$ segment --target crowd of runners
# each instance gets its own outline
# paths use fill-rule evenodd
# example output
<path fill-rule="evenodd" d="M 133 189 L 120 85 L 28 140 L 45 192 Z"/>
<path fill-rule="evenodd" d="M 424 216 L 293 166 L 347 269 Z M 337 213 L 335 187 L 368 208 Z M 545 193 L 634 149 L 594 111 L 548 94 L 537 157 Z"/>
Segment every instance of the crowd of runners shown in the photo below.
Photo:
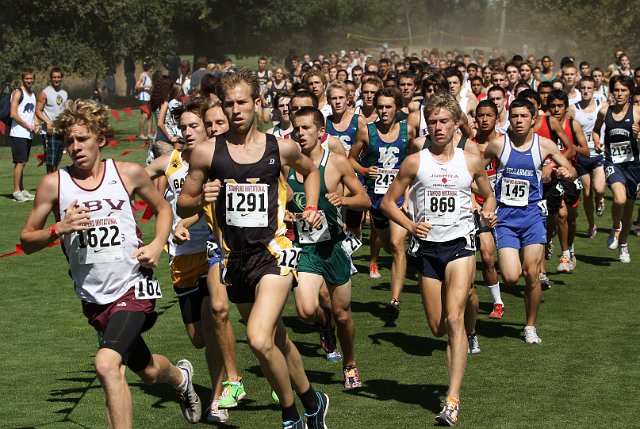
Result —
<path fill-rule="evenodd" d="M 633 70 L 625 53 L 617 50 L 613 64 L 601 68 L 566 57 L 556 65 L 550 57 L 485 58 L 484 54 L 428 51 L 417 54 L 385 52 L 377 60 L 356 49 L 324 57 L 289 57 L 286 66 L 269 70 L 263 57 L 255 70 L 228 68 L 223 72 L 200 76 L 185 100 L 181 83 L 159 75 L 148 86 L 150 109 L 157 123 L 146 166 L 102 158 L 101 151 L 111 135 L 109 107 L 90 100 L 66 101 L 60 69 L 51 70 L 51 85 L 36 98 L 32 90 L 34 71 L 27 68 L 11 98 L 11 126 L 16 202 L 36 198 L 20 239 L 26 253 L 33 253 L 60 239 L 84 313 L 101 338 L 94 364 L 106 396 L 106 418 L 109 429 L 132 427 L 131 394 L 124 374 L 127 366 L 146 383 L 168 383 L 175 388 L 183 413 L 188 422 L 224 422 L 247 393 L 236 360 L 236 336 L 228 316 L 233 302 L 246 323 L 247 341 L 282 410 L 282 428 L 325 428 L 330 398 L 309 383 L 298 348 L 288 337 L 281 315 L 291 291 L 299 318 L 317 327 L 327 361 L 342 363 L 345 390 L 361 388 L 366 372 L 356 361 L 355 327 L 351 312 L 351 277 L 357 273 L 350 256 L 362 246 L 364 228 L 370 228 L 368 276 L 375 282 L 382 270 L 390 270 L 390 297 L 385 304 L 388 324 L 399 319 L 407 264 L 415 265 L 427 323 L 434 336 L 447 336 L 448 393 L 436 422 L 452 426 L 458 419 L 461 386 L 468 355 L 481 352 L 475 327 L 479 305 L 474 285 L 477 252 L 482 263 L 482 276 L 492 300 L 491 320 L 506 317 L 498 272 L 504 285 L 514 285 L 524 276 L 526 318 L 522 332 L 524 344 L 541 344 L 536 324 L 542 291 L 551 287 L 546 268 L 557 255 L 557 272 L 571 272 L 577 268 L 576 219 L 582 205 L 587 220 L 589 240 L 597 237 L 596 219 L 605 213 L 605 185 L 610 186 L 613 225 L 604 246 L 618 250 L 620 263 L 630 263 L 627 241 L 634 226 L 633 214 L 640 178 L 640 69 Z M 164 249 L 169 253 L 171 278 L 189 340 L 196 349 L 204 349 L 211 386 L 211 397 L 200 399 L 193 388 L 193 367 L 187 359 L 174 363 L 150 351 L 141 335 L 156 323 L 155 300 L 168 295 L 152 274 Z M 21 184 L 33 132 L 43 131 L 48 171 L 33 197 Z M 154 240 L 144 245 L 132 204 L 136 197 L 144 200 L 156 216 Z M 380 249 L 392 255 L 390 267 L 378 265 Z M 70 156 L 72 165 L 57 170 L 63 148 Z M 57 222 L 44 225 L 51 212 Z M 553 239 L 557 234 L 560 248 L 554 251 Z"/>

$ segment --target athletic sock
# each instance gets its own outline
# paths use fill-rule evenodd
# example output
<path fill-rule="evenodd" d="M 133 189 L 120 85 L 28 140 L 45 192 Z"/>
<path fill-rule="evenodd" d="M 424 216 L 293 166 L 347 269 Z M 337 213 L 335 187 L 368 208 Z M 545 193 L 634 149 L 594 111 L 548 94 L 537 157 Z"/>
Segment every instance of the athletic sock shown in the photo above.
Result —
<path fill-rule="evenodd" d="M 283 422 L 290 421 L 297 422 L 300 418 L 300 416 L 297 410 L 294 402 L 291 406 L 287 407 L 282 407 L 282 420 Z"/>
<path fill-rule="evenodd" d="M 311 385 L 307 392 L 298 395 L 305 409 L 305 412 L 310 415 L 316 413 L 319 407 L 317 394 Z"/>
<path fill-rule="evenodd" d="M 562 256 L 568 258 L 566 259 L 570 259 L 571 255 L 570 250 L 563 250 L 562 255 Z"/>
<path fill-rule="evenodd" d="M 183 376 L 183 380 L 182 381 L 176 388 L 176 390 L 183 393 L 186 392 L 188 384 L 188 373 L 185 369 L 179 368 L 178 368 L 181 372 Z"/>
<path fill-rule="evenodd" d="M 501 298 L 500 284 L 499 283 L 499 282 L 494 285 L 489 285 L 487 286 L 488 290 L 491 295 L 493 302 L 494 305 L 499 304 L 505 305 L 504 304 Z"/>

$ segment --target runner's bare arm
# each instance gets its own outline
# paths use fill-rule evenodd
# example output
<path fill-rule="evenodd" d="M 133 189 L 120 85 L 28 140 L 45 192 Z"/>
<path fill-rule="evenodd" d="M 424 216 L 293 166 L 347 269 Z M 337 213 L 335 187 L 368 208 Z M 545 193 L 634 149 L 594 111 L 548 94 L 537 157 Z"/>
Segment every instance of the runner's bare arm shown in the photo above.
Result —
<path fill-rule="evenodd" d="M 328 136 L 327 141 L 327 146 L 330 151 L 330 152 L 345 156 L 346 158 L 347 154 L 343 144 L 342 143 L 339 139 L 334 136 Z"/>
<path fill-rule="evenodd" d="M 489 223 L 493 228 L 498 220 L 497 219 L 495 214 L 497 205 L 497 201 L 488 179 L 486 171 L 484 167 L 482 158 L 478 155 L 473 155 L 465 154 L 465 156 L 469 170 L 471 171 L 474 179 L 472 183 L 475 187 L 477 192 L 483 199 L 483 204 L 481 214 Z M 472 203 L 476 199 L 472 197 Z"/>
<path fill-rule="evenodd" d="M 210 140 L 196 146 L 191 153 L 189 166 L 189 170 L 177 202 L 177 215 L 184 218 L 192 216 L 201 211 L 205 203 L 214 202 L 219 195 L 221 185 L 219 179 L 208 183 L 208 179 L 215 146 L 215 140 Z"/>
<path fill-rule="evenodd" d="M 564 146 L 567 150 L 563 154 L 565 158 L 569 160 L 575 156 L 575 150 L 574 146 L 569 138 L 565 132 L 559 121 L 555 117 L 550 117 L 549 121 L 551 128 L 556 134 Z"/>
<path fill-rule="evenodd" d="M 575 132 L 576 140 L 577 145 L 574 145 L 575 152 L 580 155 L 585 157 L 589 157 L 590 153 L 586 137 L 580 125 L 577 121 L 573 120 L 573 128 Z"/>
<path fill-rule="evenodd" d="M 339 207 L 343 206 L 353 210 L 368 210 L 371 206 L 371 202 L 364 188 L 353 172 L 352 166 L 346 157 L 335 155 L 330 158 L 332 163 L 334 164 L 341 177 L 341 181 L 349 192 L 347 196 L 340 196 L 336 193 L 328 192 L 325 196 L 334 206 Z"/>
<path fill-rule="evenodd" d="M 355 143 L 352 146 L 348 158 L 355 172 L 370 178 L 375 178 L 377 174 L 377 167 L 374 166 L 366 168 L 361 165 L 358 160 L 361 154 L 367 150 L 369 144 L 368 129 L 367 127 L 358 129 Z"/>
<path fill-rule="evenodd" d="M 53 126 L 51 122 L 44 113 L 44 109 L 47 100 L 44 91 L 41 91 L 38 95 L 36 101 L 36 108 L 35 112 L 36 116 L 42 123 L 46 124 L 47 130 L 47 134 L 51 135 L 53 130 Z"/>
<path fill-rule="evenodd" d="M 45 176 L 41 181 L 38 187 L 33 207 L 27 219 L 20 237 L 21 245 L 26 254 L 30 254 L 40 250 L 46 247 L 58 239 L 55 235 L 56 234 L 61 235 L 73 232 L 87 229 L 87 224 L 89 220 L 88 209 L 84 206 L 76 207 L 77 202 L 75 199 L 66 211 L 64 218 L 60 221 L 55 223 L 55 234 L 53 234 L 48 228 L 44 229 L 45 223 L 50 213 L 57 208 L 58 184 L 58 173 L 53 173 Z"/>
<path fill-rule="evenodd" d="M 381 202 L 381 208 L 386 215 L 392 220 L 403 227 L 413 235 L 419 237 L 426 237 L 432 225 L 424 222 L 417 223 L 413 221 L 398 207 L 396 203 L 405 193 L 411 183 L 415 179 L 420 163 L 419 154 L 412 154 L 407 157 L 401 165 L 398 173 Z"/>
<path fill-rule="evenodd" d="M 173 213 L 171 208 L 151 180 L 143 167 L 135 163 L 125 162 L 117 162 L 116 164 L 123 178 L 123 181 L 131 196 L 137 195 L 141 197 L 156 216 L 155 233 L 154 239 L 149 244 L 138 249 L 133 256 L 145 267 L 153 268 L 157 266 L 163 249 L 171 230 L 173 221 Z"/>
<path fill-rule="evenodd" d="M 322 221 L 317 212 L 320 184 L 320 173 L 314 164 L 307 156 L 303 155 L 298 145 L 292 139 L 278 139 L 281 162 L 282 165 L 288 165 L 303 176 L 303 180 L 307 207 L 315 207 L 315 210 L 308 210 L 305 208 L 303 215 L 311 226 L 316 227 L 320 226 Z"/>
<path fill-rule="evenodd" d="M 557 165 L 556 173 L 559 178 L 570 180 L 575 180 L 577 177 L 577 173 L 574 167 L 572 166 L 570 161 L 562 154 L 560 152 L 556 144 L 547 138 L 540 138 L 541 154 L 543 160 L 550 156 Z"/>
<path fill-rule="evenodd" d="M 592 134 L 594 145 L 597 152 L 602 152 L 602 149 L 600 137 L 600 132 L 604 123 L 605 118 L 609 107 L 608 105 L 604 105 L 598 112 L 596 120 Z"/>
<path fill-rule="evenodd" d="M 159 177 L 164 175 L 170 159 L 171 153 L 160 156 L 161 157 L 155 158 L 153 162 L 145 167 L 146 172 L 150 177 L 152 181 Z"/>

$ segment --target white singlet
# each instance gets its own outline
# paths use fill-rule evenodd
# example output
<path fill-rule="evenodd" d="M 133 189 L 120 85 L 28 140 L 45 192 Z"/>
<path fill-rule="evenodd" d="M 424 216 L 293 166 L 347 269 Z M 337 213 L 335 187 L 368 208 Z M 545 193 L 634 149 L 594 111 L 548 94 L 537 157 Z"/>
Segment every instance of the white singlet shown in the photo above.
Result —
<path fill-rule="evenodd" d="M 594 99 L 596 106 L 592 112 L 586 112 L 580 107 L 579 103 L 574 104 L 575 112 L 575 119 L 580 125 L 586 138 L 590 152 L 590 156 L 594 156 L 598 155 L 595 149 L 592 134 L 593 130 L 601 104 L 600 100 Z"/>
<path fill-rule="evenodd" d="M 142 246 L 142 237 L 136 221 L 130 197 L 121 179 L 113 159 L 104 160 L 104 175 L 99 185 L 91 190 L 80 187 L 70 176 L 67 168 L 59 170 L 59 187 L 57 220 L 62 219 L 66 210 L 73 200 L 77 200 L 79 205 L 85 205 L 89 210 L 91 226 L 89 230 L 65 234 L 62 239 L 63 249 L 69 263 L 70 274 L 74 281 L 76 293 L 83 301 L 100 304 L 108 304 L 118 299 L 144 277 L 140 270 L 140 263 L 132 257 L 136 250 Z"/>
<path fill-rule="evenodd" d="M 431 223 L 433 227 L 424 240 L 430 242 L 443 242 L 469 236 L 476 230 L 471 209 L 471 183 L 473 179 L 467 167 L 463 149 L 455 148 L 453 157 L 447 162 L 440 162 L 433 157 L 429 149 L 425 149 L 420 152 L 420 164 L 416 176 L 409 189 L 409 211 L 414 221 Z"/>

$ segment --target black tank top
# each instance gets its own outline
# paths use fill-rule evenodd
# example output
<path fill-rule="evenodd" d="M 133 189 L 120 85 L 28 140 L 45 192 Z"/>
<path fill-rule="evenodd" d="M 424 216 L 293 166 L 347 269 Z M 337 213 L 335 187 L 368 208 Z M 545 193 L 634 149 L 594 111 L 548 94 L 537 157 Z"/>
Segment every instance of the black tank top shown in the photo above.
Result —
<path fill-rule="evenodd" d="M 215 222 L 219 240 L 222 242 L 225 251 L 239 251 L 261 245 L 269 246 L 276 236 L 284 235 L 286 228 L 283 222 L 284 207 L 286 203 L 286 184 L 280 180 L 280 172 L 281 168 L 278 143 L 274 135 L 266 135 L 266 145 L 264 154 L 257 162 L 249 164 L 238 164 L 231 158 L 225 136 L 217 136 L 209 177 L 211 181 L 218 179 L 222 184 L 221 195 L 215 205 Z"/>
<path fill-rule="evenodd" d="M 607 111 L 605 118 L 605 127 L 604 152 L 606 160 L 615 164 L 624 164 L 631 163 L 636 164 L 640 163 L 639 155 L 638 144 L 632 129 L 634 122 L 633 109 L 633 105 L 629 104 L 624 118 L 620 121 L 616 121 L 613 117 L 611 106 Z"/>

